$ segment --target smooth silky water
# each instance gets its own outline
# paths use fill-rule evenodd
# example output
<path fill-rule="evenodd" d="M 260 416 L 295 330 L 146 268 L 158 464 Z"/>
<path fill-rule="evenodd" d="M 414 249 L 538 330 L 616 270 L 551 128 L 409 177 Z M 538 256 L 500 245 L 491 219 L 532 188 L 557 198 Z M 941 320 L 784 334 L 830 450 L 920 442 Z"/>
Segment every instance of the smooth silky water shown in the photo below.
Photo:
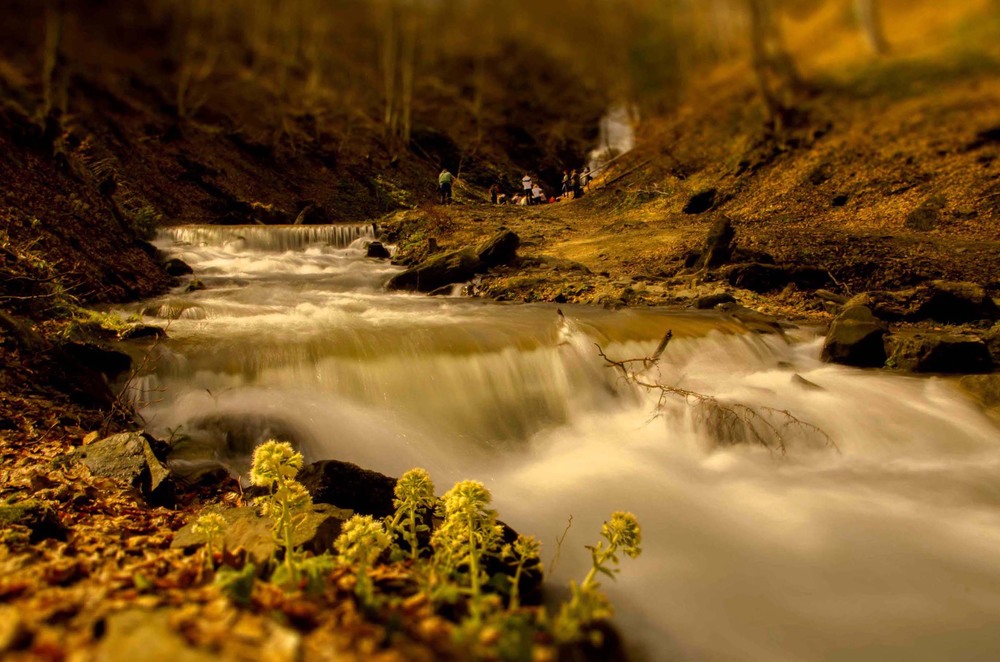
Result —
<path fill-rule="evenodd" d="M 334 457 L 395 476 L 416 465 L 430 470 L 440 494 L 459 478 L 479 479 L 491 489 L 503 520 L 545 541 L 544 561 L 552 561 L 569 517 L 573 519 L 548 582 L 555 585 L 585 574 L 601 522 L 615 510 L 633 510 L 643 526 L 643 555 L 624 562 L 618 581 L 604 583 L 633 653 L 653 660 L 997 660 L 1000 651 L 1000 430 L 945 380 L 848 369 L 818 362 L 821 339 L 807 330 L 787 336 L 752 334 L 724 315 L 647 309 L 612 311 L 569 306 L 515 305 L 384 292 L 382 285 L 398 268 L 363 256 L 371 225 L 277 228 L 175 228 L 161 233 L 157 246 L 190 264 L 206 290 L 171 294 L 141 305 L 150 322 L 168 325 L 169 341 L 134 351 L 150 353 L 146 373 L 134 381 L 136 401 L 151 433 L 178 440 L 178 470 L 221 464 L 236 474 L 246 469 L 252 445 L 273 435 L 295 441 L 311 461 Z M 714 396 L 722 402 L 782 410 L 828 434 L 832 444 L 805 424 L 782 427 L 788 454 L 748 444 L 733 445 L 701 408 L 629 387 L 598 353 L 598 344 L 612 359 L 647 357 L 668 327 L 675 338 L 645 379 Z"/>

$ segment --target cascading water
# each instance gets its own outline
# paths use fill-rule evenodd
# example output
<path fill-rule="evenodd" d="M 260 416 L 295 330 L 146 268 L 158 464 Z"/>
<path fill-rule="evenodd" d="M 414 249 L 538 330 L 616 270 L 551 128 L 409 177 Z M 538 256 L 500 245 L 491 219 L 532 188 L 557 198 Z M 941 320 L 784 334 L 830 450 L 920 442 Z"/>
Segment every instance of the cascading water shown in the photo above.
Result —
<path fill-rule="evenodd" d="M 584 575 L 602 521 L 615 509 L 632 510 L 644 526 L 643 556 L 624 565 L 617 583 L 606 582 L 627 639 L 640 655 L 659 660 L 994 660 L 1000 642 L 1000 432 L 945 380 L 909 378 L 820 364 L 818 338 L 806 331 L 791 339 L 745 333 L 738 323 L 715 314 L 643 310 L 607 311 L 565 306 L 514 305 L 386 293 L 380 287 L 396 269 L 363 256 L 369 226 L 322 228 L 176 228 L 161 236 L 158 246 L 189 263 L 207 290 L 173 294 L 143 305 L 146 313 L 167 322 L 170 340 L 158 345 L 136 398 L 152 432 L 185 440 L 189 468 L 210 458 L 238 472 L 253 444 L 270 436 L 293 438 L 311 459 L 336 458 L 394 475 L 416 465 L 430 469 L 441 492 L 461 477 L 482 480 L 492 490 L 502 517 L 516 528 L 542 537 L 550 560 L 570 515 L 573 519 L 549 582 L 556 584 Z M 760 446 L 719 444 L 731 433 L 689 400 L 630 387 L 600 358 L 595 343 L 615 359 L 647 357 L 667 327 L 675 334 L 660 363 L 643 378 L 748 406 L 771 418 L 789 445 L 787 456 Z M 829 434 L 789 420 L 781 409 Z"/>

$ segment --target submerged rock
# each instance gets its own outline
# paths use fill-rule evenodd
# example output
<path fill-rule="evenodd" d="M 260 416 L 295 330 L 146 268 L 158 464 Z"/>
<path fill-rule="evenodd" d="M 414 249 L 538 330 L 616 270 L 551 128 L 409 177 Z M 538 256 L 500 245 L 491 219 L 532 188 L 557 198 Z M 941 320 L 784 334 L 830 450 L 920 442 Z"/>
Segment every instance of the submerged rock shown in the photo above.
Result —
<path fill-rule="evenodd" d="M 888 328 L 885 322 L 876 318 L 868 307 L 855 305 L 847 307 L 832 323 L 822 349 L 821 357 L 823 361 L 859 367 L 882 367 L 887 359 L 883 340 Z"/>

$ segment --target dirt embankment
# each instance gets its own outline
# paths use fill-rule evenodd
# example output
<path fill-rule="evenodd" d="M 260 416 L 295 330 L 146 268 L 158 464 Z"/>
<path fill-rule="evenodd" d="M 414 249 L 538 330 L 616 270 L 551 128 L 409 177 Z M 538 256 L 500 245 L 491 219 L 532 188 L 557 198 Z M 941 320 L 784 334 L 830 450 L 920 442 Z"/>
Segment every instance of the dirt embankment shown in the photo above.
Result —
<path fill-rule="evenodd" d="M 430 237 L 443 249 L 472 244 L 504 225 L 522 238 L 520 268 L 494 271 L 477 286 L 482 295 L 518 300 L 575 301 L 610 305 L 687 304 L 700 295 L 726 290 L 746 305 L 787 316 L 830 317 L 823 302 L 804 291 L 823 287 L 844 297 L 870 290 L 901 290 L 937 279 L 975 282 L 996 298 L 1000 291 L 1000 49 L 968 50 L 968 30 L 1000 32 L 1000 17 L 982 16 L 974 28 L 965 23 L 898 27 L 905 35 L 889 58 L 874 60 L 864 52 L 837 53 L 835 69 L 829 66 L 829 53 L 800 57 L 806 84 L 795 99 L 794 122 L 776 134 L 764 132 L 764 108 L 757 98 L 751 70 L 744 65 L 721 69 L 692 86 L 683 105 L 670 115 L 645 121 L 639 128 L 638 147 L 598 174 L 592 190 L 579 200 L 534 207 L 493 207 L 469 196 L 450 208 L 424 208 L 387 218 L 387 228 L 402 239 L 404 261 L 422 257 Z M 721 218 L 731 219 L 741 257 L 730 261 L 773 262 L 789 268 L 814 268 L 828 277 L 810 284 L 779 279 L 759 286 L 722 270 L 692 268 L 692 252 L 701 248 L 711 227 Z M 806 25 L 800 39 L 812 39 Z"/>

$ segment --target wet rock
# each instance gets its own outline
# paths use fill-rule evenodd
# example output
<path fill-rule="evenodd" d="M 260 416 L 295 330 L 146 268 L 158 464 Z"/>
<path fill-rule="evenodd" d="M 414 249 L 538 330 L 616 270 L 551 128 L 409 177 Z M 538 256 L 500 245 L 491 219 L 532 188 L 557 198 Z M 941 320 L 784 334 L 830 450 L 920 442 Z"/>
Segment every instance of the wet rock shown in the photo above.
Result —
<path fill-rule="evenodd" d="M 164 263 L 164 270 L 171 276 L 178 277 L 193 274 L 193 268 L 182 260 L 175 258 L 171 258 Z"/>
<path fill-rule="evenodd" d="M 990 415 L 1000 421 L 1000 372 L 992 374 L 966 375 L 959 380 L 960 387 L 967 393 Z"/>
<path fill-rule="evenodd" d="M 516 257 L 516 252 L 520 244 L 520 238 L 516 233 L 506 228 L 502 228 L 496 234 L 479 245 L 476 250 L 476 256 L 488 267 L 492 267 L 512 263 Z"/>
<path fill-rule="evenodd" d="M 379 241 L 373 241 L 368 244 L 366 254 L 367 258 L 382 259 L 389 259 L 391 256 L 389 250 Z"/>
<path fill-rule="evenodd" d="M 225 508 L 218 511 L 226 522 L 223 534 L 223 543 L 227 550 L 245 549 L 254 563 L 261 564 L 277 552 L 272 521 L 259 515 L 255 508 L 242 507 L 238 508 Z M 306 517 L 302 525 L 297 528 L 294 539 L 295 545 L 318 554 L 330 550 L 335 539 L 340 533 L 343 523 L 353 515 L 352 511 L 335 507 L 325 503 L 317 503 Z M 204 535 L 193 531 L 194 519 L 176 532 L 170 548 L 192 550 L 205 544 Z"/>
<path fill-rule="evenodd" d="M 84 342 L 68 342 L 61 346 L 64 352 L 82 365 L 90 369 L 101 373 L 111 380 L 130 369 L 132 365 L 132 359 L 126 354 L 94 343 Z"/>
<path fill-rule="evenodd" d="M 29 530 L 29 541 L 33 544 L 48 539 L 65 540 L 67 531 L 60 521 L 57 512 L 48 504 L 36 499 L 29 499 L 19 502 L 0 505 L 0 529 L 5 529 L 12 526 L 22 526 Z"/>
<path fill-rule="evenodd" d="M 95 662 L 132 662 L 137 659 L 146 662 L 211 662 L 217 659 L 216 655 L 190 647 L 185 639 L 171 627 L 168 611 L 147 611 L 140 608 L 110 614 L 105 620 L 104 635 L 96 647 Z"/>
<path fill-rule="evenodd" d="M 190 282 L 185 289 L 185 292 L 189 293 L 197 291 L 205 290 L 206 288 L 205 284 L 200 279 L 194 278 Z"/>
<path fill-rule="evenodd" d="M 729 293 L 719 293 L 697 297 L 693 302 L 693 307 L 697 309 L 711 309 L 721 304 L 731 303 L 735 303 L 736 299 Z"/>
<path fill-rule="evenodd" d="M 108 437 L 77 449 L 70 456 L 85 465 L 96 475 L 114 478 L 140 490 L 145 496 L 158 503 L 169 503 L 173 496 L 173 483 L 169 469 L 163 465 L 146 436 L 138 432 L 125 432 Z"/>
<path fill-rule="evenodd" d="M 993 367 L 993 362 L 986 345 L 981 338 L 967 334 L 926 332 L 917 333 L 899 333 L 888 336 L 885 343 L 889 355 L 888 366 L 915 372 L 954 373 L 980 373 L 990 371 Z"/>
<path fill-rule="evenodd" d="M 303 484 L 313 497 L 314 501 L 352 510 L 357 513 L 383 517 L 394 514 L 393 493 L 396 480 L 377 472 L 364 469 L 354 464 L 333 460 L 326 460 L 311 464 L 301 469 L 296 479 Z"/>
<path fill-rule="evenodd" d="M 888 328 L 887 324 L 874 316 L 869 308 L 855 305 L 846 308 L 832 323 L 821 352 L 821 360 L 829 362 L 859 367 L 882 367 L 886 361 L 886 352 L 883 341 Z"/>
<path fill-rule="evenodd" d="M 685 205 L 682 211 L 686 214 L 695 215 L 703 213 L 710 210 L 716 204 L 717 189 L 713 188 L 709 188 L 698 192 L 691 196 Z"/>
<path fill-rule="evenodd" d="M 430 292 L 446 285 L 467 281 L 484 268 L 483 263 L 472 249 L 465 249 L 434 256 L 414 267 L 395 275 L 386 286 L 391 290 L 414 290 L 424 292 Z"/>

